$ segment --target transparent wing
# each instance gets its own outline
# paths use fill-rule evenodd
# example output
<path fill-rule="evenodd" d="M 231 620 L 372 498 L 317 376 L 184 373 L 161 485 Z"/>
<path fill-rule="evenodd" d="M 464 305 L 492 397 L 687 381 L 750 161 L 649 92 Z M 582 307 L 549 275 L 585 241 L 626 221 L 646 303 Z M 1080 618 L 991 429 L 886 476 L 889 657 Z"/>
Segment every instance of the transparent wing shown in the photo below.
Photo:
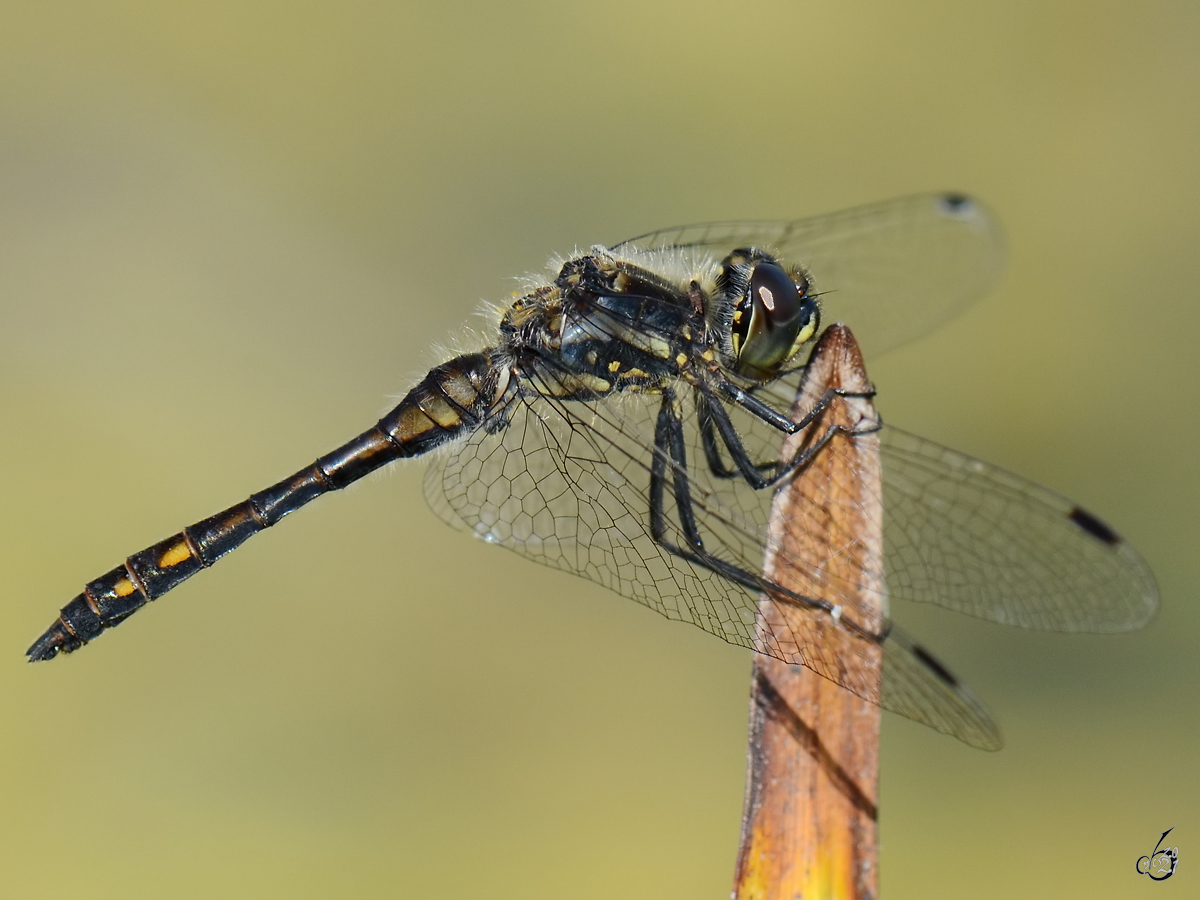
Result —
<path fill-rule="evenodd" d="M 1152 574 L 1141 556 L 1108 526 L 1067 499 L 1004 470 L 889 426 L 881 434 L 884 486 L 886 579 L 891 597 L 928 602 L 996 622 L 1041 630 L 1076 632 L 1118 632 L 1142 627 L 1157 611 L 1158 593 Z"/>
<path fill-rule="evenodd" d="M 642 394 L 585 404 L 560 402 L 540 397 L 514 397 L 501 414 L 508 424 L 490 432 L 483 428 L 445 453 L 427 473 L 425 495 L 440 517 L 486 541 L 506 546 L 541 563 L 585 576 L 672 619 L 692 623 L 734 644 L 754 647 L 755 600 L 742 587 L 667 552 L 648 533 L 650 471 L 658 399 Z M 693 486 L 705 505 L 701 513 L 717 547 L 731 563 L 754 559 L 754 572 L 762 568 L 761 501 L 752 490 L 742 499 L 730 490 L 723 500 L 693 478 Z M 675 522 L 669 524 L 669 539 L 684 540 Z M 737 500 L 750 504 L 749 510 L 736 507 Z"/>
<path fill-rule="evenodd" d="M 1139 553 L 1104 522 L 1066 498 L 1017 475 L 886 424 L 880 434 L 883 469 L 885 578 L 890 598 L 934 604 L 993 622 L 1046 631 L 1106 633 L 1134 630 L 1146 624 L 1158 610 L 1158 592 L 1152 572 Z M 759 392 L 760 397 L 780 410 L 789 408 L 799 373 L 793 373 Z M 761 452 L 769 455 L 771 436 L 758 437 Z"/>
<path fill-rule="evenodd" d="M 975 696 L 925 650 L 894 626 L 883 646 L 882 691 L 880 705 L 884 708 L 953 736 L 972 746 L 987 750 L 999 750 L 1003 745 L 1003 739 L 999 728 Z"/>
<path fill-rule="evenodd" d="M 635 395 L 585 404 L 559 402 L 542 397 L 516 396 L 492 423 L 442 455 L 426 476 L 426 494 L 432 506 L 447 522 L 544 564 L 584 576 L 676 620 L 690 622 L 734 644 L 765 651 L 789 663 L 802 664 L 867 699 L 981 748 L 996 749 L 1001 743 L 998 729 L 972 695 L 927 653 L 896 632 L 884 642 L 884 687 L 868 673 L 866 639 L 838 625 L 843 620 L 866 621 L 868 616 L 849 587 L 830 583 L 823 604 L 793 611 L 787 633 L 764 635 L 755 628 L 759 592 L 671 553 L 649 535 L 649 487 L 658 396 Z M 706 468 L 697 429 L 689 426 L 686 477 L 692 509 L 708 551 L 728 565 L 756 575 L 762 569 L 771 491 L 755 491 L 738 479 L 718 479 Z M 668 485 L 665 540 L 686 547 L 688 543 L 675 509 L 675 487 Z M 843 607 L 840 619 L 829 616 L 830 603 Z M 694 412 L 685 401 L 684 422 L 694 422 Z M 787 593 L 764 583 L 769 595 Z M 837 545 L 854 546 L 849 535 Z M 753 428 L 749 416 L 738 427 Z"/>
<path fill-rule="evenodd" d="M 710 223 L 656 231 L 615 245 L 614 250 L 694 249 L 722 257 L 737 247 L 756 246 L 774 252 L 781 260 L 806 267 L 821 298 L 823 322 L 843 321 L 851 326 L 867 358 L 927 333 L 986 292 L 997 282 L 1004 261 L 1003 241 L 995 219 L 979 201 L 959 195 L 932 193 L 906 197 L 825 215 L 791 221 Z"/>

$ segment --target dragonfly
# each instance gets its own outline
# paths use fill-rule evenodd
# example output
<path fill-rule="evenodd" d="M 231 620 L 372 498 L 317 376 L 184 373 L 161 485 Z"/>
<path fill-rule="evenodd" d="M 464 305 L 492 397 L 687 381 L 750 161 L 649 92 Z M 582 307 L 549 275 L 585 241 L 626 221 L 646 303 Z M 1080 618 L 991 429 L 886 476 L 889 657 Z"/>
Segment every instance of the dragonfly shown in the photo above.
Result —
<path fill-rule="evenodd" d="M 817 426 L 819 409 L 795 419 L 788 413 L 823 319 L 848 321 L 868 357 L 924 334 L 988 291 L 1000 276 L 1004 247 L 996 221 L 983 204 L 961 194 L 929 193 L 793 221 L 707 223 L 663 230 L 553 260 L 545 275 L 530 278 L 498 314 L 488 347 L 457 356 L 433 368 L 373 427 L 278 483 L 135 554 L 85 587 L 26 653 L 33 662 L 76 650 L 297 509 L 400 458 L 431 457 L 425 488 L 432 508 L 448 523 L 549 566 L 578 574 L 674 619 L 691 623 L 727 641 L 809 667 L 869 700 L 981 748 L 999 747 L 999 730 L 978 700 L 931 653 L 891 623 L 832 586 L 823 596 L 800 596 L 763 576 L 771 498 L 836 437 L 828 433 L 791 459 L 781 457 L 784 437 Z M 928 603 L 1015 627 L 1070 632 L 1116 632 L 1138 628 L 1153 616 L 1159 603 L 1154 578 L 1138 553 L 1101 519 L 1065 498 L 1022 478 L 877 421 L 868 427 L 881 443 L 886 596 Z M 830 664 L 809 633 L 765 642 L 755 623 L 760 595 L 848 633 Z M 859 654 L 883 645 L 883 691 L 866 691 L 853 675 Z"/>

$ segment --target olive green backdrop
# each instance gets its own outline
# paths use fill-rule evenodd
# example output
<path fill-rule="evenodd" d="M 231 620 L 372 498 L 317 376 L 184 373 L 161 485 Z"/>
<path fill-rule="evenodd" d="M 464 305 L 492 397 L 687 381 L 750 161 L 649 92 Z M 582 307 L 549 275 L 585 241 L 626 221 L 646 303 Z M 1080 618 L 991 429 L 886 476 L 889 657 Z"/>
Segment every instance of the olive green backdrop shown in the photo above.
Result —
<path fill-rule="evenodd" d="M 802 216 L 923 189 L 950 188 L 983 196 L 1004 220 L 1012 258 L 1002 287 L 940 332 L 869 364 L 887 420 L 1047 483 L 1107 518 L 1145 553 L 1161 582 L 1164 611 L 1143 633 L 1108 637 L 1032 635 L 922 609 L 899 613 L 990 704 L 1010 745 L 991 755 L 885 716 L 881 805 L 882 889 L 887 898 L 1123 897 L 1193 893 L 1200 850 L 1198 739 L 1200 326 L 1200 6 L 1174 2 L 655 2 L 559 3 L 7 2 L 0 20 L 0 895 L 27 898 L 285 897 L 725 898 L 730 888 L 741 806 L 749 654 L 569 576 L 552 572 L 443 527 L 423 505 L 419 462 L 317 503 L 75 657 L 28 667 L 21 653 L 83 584 L 133 552 L 287 474 L 364 428 L 472 322 L 481 299 L 501 300 L 550 254 L 690 220 Z M 1182 861 L 1176 878 L 1152 888 L 1133 865 L 1171 825 Z"/>

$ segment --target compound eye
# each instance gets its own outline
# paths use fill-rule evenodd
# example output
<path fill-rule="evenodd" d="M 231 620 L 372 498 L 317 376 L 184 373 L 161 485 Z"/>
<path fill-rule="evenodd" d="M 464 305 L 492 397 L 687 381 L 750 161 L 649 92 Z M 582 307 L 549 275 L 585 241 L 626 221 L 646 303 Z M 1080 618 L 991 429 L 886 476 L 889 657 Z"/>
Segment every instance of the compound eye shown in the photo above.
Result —
<path fill-rule="evenodd" d="M 749 292 L 756 311 L 764 311 L 772 327 L 785 326 L 794 319 L 801 304 L 800 288 L 781 267 L 773 263 L 760 262 L 753 270 L 750 281 Z"/>
<path fill-rule="evenodd" d="M 801 276 L 796 279 L 775 262 L 760 261 L 754 267 L 744 296 L 738 306 L 742 316 L 735 316 L 737 368 L 740 373 L 749 377 L 764 379 L 771 377 L 815 334 L 818 318 L 817 304 L 808 294 L 808 281 Z"/>

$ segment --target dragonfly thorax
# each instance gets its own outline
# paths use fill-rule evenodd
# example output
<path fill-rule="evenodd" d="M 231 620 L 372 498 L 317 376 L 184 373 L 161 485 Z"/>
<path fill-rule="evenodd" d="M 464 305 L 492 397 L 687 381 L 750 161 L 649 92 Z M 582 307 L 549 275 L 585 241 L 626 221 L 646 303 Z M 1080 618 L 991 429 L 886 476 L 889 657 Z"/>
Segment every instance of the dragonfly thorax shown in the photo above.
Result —
<path fill-rule="evenodd" d="M 707 296 L 696 282 L 685 288 L 634 263 L 598 249 L 565 261 L 556 279 L 519 298 L 503 315 L 500 331 L 505 350 L 537 391 L 579 401 L 616 390 L 657 392 L 665 381 L 678 377 L 703 352 L 709 331 L 704 318 Z"/>

